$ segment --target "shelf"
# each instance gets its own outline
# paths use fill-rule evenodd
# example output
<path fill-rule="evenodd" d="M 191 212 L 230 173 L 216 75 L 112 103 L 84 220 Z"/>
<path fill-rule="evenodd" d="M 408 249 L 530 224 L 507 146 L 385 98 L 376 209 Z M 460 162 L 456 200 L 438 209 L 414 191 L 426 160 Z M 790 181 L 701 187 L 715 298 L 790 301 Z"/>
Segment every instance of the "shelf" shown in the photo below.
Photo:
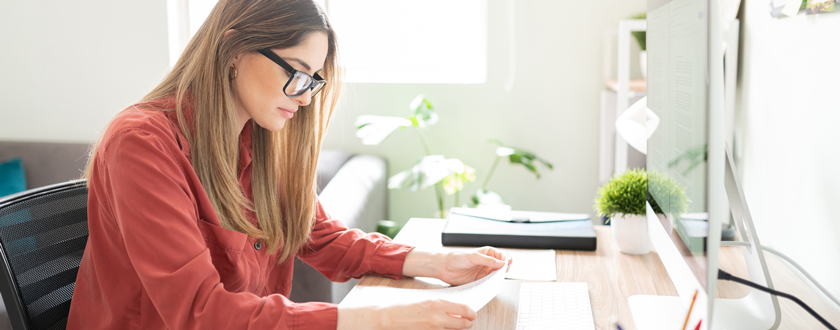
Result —
<path fill-rule="evenodd" d="M 629 91 L 636 92 L 646 92 L 646 79 L 630 79 L 628 85 Z M 606 79 L 605 83 L 607 87 L 613 91 L 618 92 L 618 83 L 617 79 Z"/>

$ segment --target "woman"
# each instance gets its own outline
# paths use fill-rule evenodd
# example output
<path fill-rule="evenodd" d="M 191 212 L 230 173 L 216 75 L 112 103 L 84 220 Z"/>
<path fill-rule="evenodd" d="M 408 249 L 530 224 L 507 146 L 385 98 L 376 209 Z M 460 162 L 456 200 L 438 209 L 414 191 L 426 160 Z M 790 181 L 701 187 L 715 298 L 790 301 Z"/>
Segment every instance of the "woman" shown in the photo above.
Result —
<path fill-rule="evenodd" d="M 466 306 L 443 301 L 379 308 L 341 309 L 330 303 L 294 303 L 288 300 L 295 255 L 336 282 L 371 274 L 393 277 L 414 276 L 436 277 L 454 285 L 470 282 L 504 266 L 499 251 L 488 247 L 467 253 L 435 254 L 392 242 L 384 236 L 347 229 L 341 222 L 330 218 L 316 198 L 315 178 L 318 155 L 341 86 L 337 58 L 336 36 L 323 12 L 310 0 L 223 0 L 218 3 L 166 78 L 137 104 L 116 115 L 95 146 L 86 171 L 89 188 L 89 241 L 78 273 L 67 329 L 329 329 L 470 328 L 476 314 Z"/>

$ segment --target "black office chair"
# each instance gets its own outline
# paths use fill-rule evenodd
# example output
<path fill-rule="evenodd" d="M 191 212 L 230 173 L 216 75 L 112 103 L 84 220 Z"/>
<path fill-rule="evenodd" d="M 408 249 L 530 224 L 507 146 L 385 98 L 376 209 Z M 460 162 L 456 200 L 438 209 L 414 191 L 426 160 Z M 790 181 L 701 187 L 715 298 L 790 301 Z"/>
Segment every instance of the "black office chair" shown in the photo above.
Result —
<path fill-rule="evenodd" d="M 65 329 L 76 278 L 88 237 L 87 210 L 88 190 L 83 179 L 47 186 L 0 198 L 0 293 L 6 306 L 13 329 Z"/>

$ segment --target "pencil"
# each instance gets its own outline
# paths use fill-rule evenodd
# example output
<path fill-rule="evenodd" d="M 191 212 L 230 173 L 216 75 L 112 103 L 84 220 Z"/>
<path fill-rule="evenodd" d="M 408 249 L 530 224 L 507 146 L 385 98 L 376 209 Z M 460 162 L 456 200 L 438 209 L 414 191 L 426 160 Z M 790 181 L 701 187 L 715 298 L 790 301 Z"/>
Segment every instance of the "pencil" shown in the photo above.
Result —
<path fill-rule="evenodd" d="M 689 310 L 683 327 L 682 330 L 685 330 L 687 326 L 693 306 L 695 302 L 698 292 L 698 290 L 695 290 Z"/>

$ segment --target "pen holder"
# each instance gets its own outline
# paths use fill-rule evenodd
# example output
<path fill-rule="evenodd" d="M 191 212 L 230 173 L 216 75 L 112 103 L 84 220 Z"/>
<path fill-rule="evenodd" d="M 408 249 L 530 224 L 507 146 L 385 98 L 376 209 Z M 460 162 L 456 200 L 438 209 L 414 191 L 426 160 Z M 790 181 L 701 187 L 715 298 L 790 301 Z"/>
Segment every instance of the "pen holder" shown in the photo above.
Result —
<path fill-rule="evenodd" d="M 646 254 L 651 250 L 652 244 L 649 237 L 647 221 L 645 215 L 636 215 L 616 214 L 610 221 L 614 239 L 619 249 L 623 253 L 637 255 Z"/>

